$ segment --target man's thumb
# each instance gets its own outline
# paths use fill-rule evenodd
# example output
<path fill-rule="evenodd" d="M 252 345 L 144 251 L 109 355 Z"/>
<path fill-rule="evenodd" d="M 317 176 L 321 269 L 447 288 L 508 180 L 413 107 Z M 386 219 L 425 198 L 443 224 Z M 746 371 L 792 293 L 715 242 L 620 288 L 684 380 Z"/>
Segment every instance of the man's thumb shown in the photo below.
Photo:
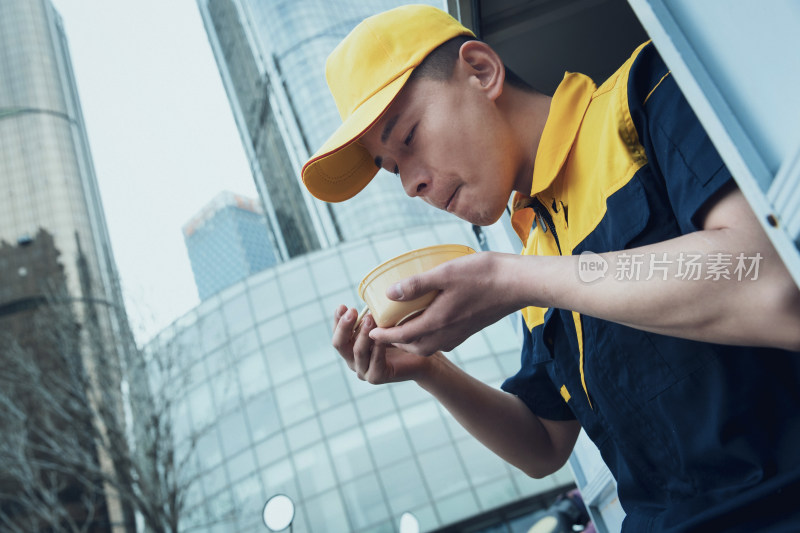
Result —
<path fill-rule="evenodd" d="M 386 295 L 390 300 L 400 301 L 404 299 L 404 293 L 401 281 L 387 287 Z"/>

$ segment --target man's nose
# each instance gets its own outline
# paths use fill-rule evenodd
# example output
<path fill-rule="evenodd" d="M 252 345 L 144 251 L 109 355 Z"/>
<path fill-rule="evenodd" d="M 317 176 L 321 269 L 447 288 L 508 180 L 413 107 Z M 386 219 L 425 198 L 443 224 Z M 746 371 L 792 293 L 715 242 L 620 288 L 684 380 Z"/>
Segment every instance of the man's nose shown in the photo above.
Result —
<path fill-rule="evenodd" d="M 400 175 L 403 186 L 408 196 L 412 197 L 421 196 L 425 194 L 430 185 L 430 175 L 421 168 L 414 166 L 406 170 L 401 168 Z"/>

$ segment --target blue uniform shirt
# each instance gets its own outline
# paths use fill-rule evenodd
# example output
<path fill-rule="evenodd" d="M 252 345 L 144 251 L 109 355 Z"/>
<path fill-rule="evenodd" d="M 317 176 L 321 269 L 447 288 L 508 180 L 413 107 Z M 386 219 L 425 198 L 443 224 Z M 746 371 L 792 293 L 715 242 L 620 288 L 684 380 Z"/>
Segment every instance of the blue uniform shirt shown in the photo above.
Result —
<path fill-rule="evenodd" d="M 771 349 L 716 345 L 650 333 L 565 310 L 528 308 L 523 313 L 526 323 L 521 370 L 503 384 L 503 389 L 520 397 L 536 415 L 553 420 L 579 420 L 618 482 L 620 501 L 627 514 L 624 531 L 800 531 L 800 354 Z M 698 212 L 732 178 L 652 44 L 641 46 L 627 63 L 598 89 L 584 76 L 568 74 L 555 95 L 537 156 L 531 197 L 516 197 L 512 223 L 524 241 L 526 254 L 576 254 L 629 249 L 666 240 L 699 229 Z M 737 257 L 714 258 L 729 261 L 727 275 L 745 275 L 740 283 L 748 283 L 747 272 L 736 271 Z M 757 260 L 753 250 L 742 250 L 751 268 Z M 703 257 L 702 265 L 708 269 L 710 258 Z"/>

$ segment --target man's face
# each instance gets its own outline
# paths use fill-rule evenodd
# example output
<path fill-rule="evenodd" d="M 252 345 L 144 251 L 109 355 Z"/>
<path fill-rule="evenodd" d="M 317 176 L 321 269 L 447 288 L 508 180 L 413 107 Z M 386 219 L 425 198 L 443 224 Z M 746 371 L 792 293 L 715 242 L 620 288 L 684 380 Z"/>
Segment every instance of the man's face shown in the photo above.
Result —
<path fill-rule="evenodd" d="M 479 88 L 477 82 L 455 76 L 446 82 L 420 78 L 407 84 L 386 112 L 360 140 L 374 158 L 376 165 L 398 175 L 407 194 L 412 197 L 418 196 L 435 207 L 450 212 L 474 224 L 487 225 L 499 219 L 509 199 L 520 166 L 511 149 L 516 144 L 494 104 Z"/>

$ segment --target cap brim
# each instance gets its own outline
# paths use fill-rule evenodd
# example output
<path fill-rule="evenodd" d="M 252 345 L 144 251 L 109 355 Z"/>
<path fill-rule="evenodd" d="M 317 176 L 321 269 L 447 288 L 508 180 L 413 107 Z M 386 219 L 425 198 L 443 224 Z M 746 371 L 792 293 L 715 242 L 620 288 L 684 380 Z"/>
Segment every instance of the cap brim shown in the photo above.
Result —
<path fill-rule="evenodd" d="M 368 184 L 378 171 L 372 156 L 358 141 L 379 119 L 399 93 L 413 70 L 409 69 L 372 96 L 352 113 L 305 165 L 302 170 L 302 179 L 311 194 L 317 198 L 329 202 L 340 202 L 353 197 Z"/>

